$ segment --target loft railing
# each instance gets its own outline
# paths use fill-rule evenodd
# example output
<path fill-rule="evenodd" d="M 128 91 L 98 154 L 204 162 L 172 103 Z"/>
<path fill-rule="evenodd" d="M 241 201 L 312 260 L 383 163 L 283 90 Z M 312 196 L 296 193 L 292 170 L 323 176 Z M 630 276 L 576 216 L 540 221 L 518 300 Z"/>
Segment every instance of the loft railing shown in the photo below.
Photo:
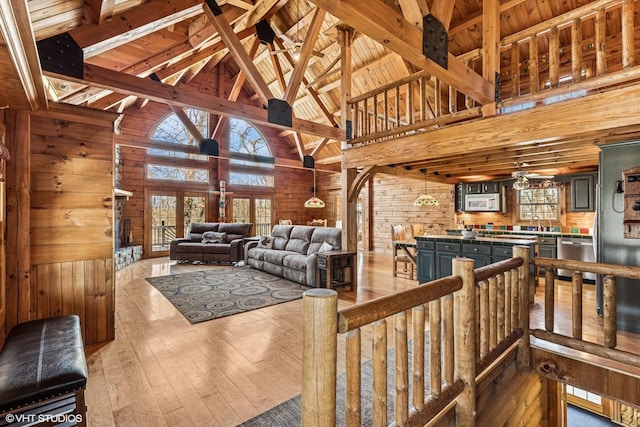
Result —
<path fill-rule="evenodd" d="M 532 335 L 539 339 L 589 353 L 622 363 L 640 368 L 640 353 L 617 349 L 617 307 L 616 278 L 623 278 L 640 279 L 640 267 L 618 265 L 546 258 L 534 258 L 533 263 L 537 266 L 545 269 L 544 276 L 544 329 L 535 329 L 531 331 Z M 596 338 L 597 342 L 586 340 L 583 336 L 583 272 L 590 272 L 603 275 L 602 286 L 603 300 L 602 304 L 603 314 L 602 330 L 600 336 Z M 556 290 L 555 283 L 556 275 L 554 270 L 559 268 L 573 270 L 572 279 L 571 331 L 570 335 L 560 332 L 555 324 L 555 300 Z"/>
<path fill-rule="evenodd" d="M 595 91 L 614 87 L 640 79 L 640 68 L 635 57 L 636 39 L 640 40 L 640 30 L 634 26 L 635 0 L 598 0 L 506 37 L 496 47 L 500 56 L 500 99 L 497 114 L 505 114 L 546 104 L 560 102 L 584 96 Z M 352 121 L 352 138 L 349 142 L 353 147 L 421 132 L 482 117 L 481 108 L 469 98 L 422 71 L 397 81 L 352 98 L 349 103 Z M 481 49 L 457 57 L 477 72 L 481 67 Z"/>
<path fill-rule="evenodd" d="M 423 425 L 455 410 L 456 425 L 472 425 L 475 414 L 476 378 L 504 354 L 517 346 L 518 369 L 545 375 L 549 374 L 530 365 L 530 335 L 539 340 L 577 350 L 571 357 L 586 361 L 597 355 L 619 363 L 618 372 L 627 364 L 632 377 L 640 366 L 640 353 L 617 348 L 616 303 L 616 277 L 640 279 L 640 267 L 635 267 L 535 257 L 530 263 L 544 270 L 544 329 L 529 330 L 529 248 L 515 246 L 514 258 L 474 270 L 472 259 L 454 258 L 452 276 L 436 280 L 402 292 L 383 297 L 338 311 L 336 291 L 317 289 L 305 292 L 304 300 L 302 423 L 306 426 L 334 426 L 336 421 L 336 377 L 339 366 L 344 369 L 345 425 Z M 582 333 L 582 272 L 592 272 L 603 276 L 603 324 L 600 338 L 586 340 Z M 572 280 L 571 334 L 567 335 L 555 325 L 555 269 L 574 269 Z M 373 420 L 361 420 L 363 387 L 371 387 Z M 362 358 L 371 359 L 372 383 L 363 384 L 361 376 Z M 395 384 L 393 392 L 394 410 L 393 421 L 387 419 L 387 384 Z M 389 348 L 394 350 L 393 383 L 387 379 Z M 363 347 L 363 336 L 370 347 L 370 351 Z M 428 364 L 429 377 L 426 382 L 425 368 Z M 429 348 L 425 352 L 427 329 Z M 392 340 L 388 339 L 389 328 L 393 333 Z M 344 353 L 343 364 L 337 357 Z M 339 341 L 345 349 L 339 353 Z"/>
<path fill-rule="evenodd" d="M 457 425 L 471 425 L 475 416 L 475 387 L 477 374 L 493 363 L 504 352 L 519 341 L 519 364 L 529 367 L 528 319 L 529 247 L 514 247 L 514 258 L 474 270 L 473 260 L 466 258 L 453 259 L 453 275 L 408 290 L 337 311 L 337 292 L 325 289 L 313 289 L 304 293 L 302 424 L 306 426 L 334 426 L 336 422 L 336 386 L 338 337 L 344 338 L 345 425 L 371 424 L 376 426 L 389 425 L 387 417 L 387 363 L 389 355 L 388 329 L 393 328 L 394 374 L 394 425 L 422 425 L 455 407 Z M 362 347 L 362 335 L 367 336 L 371 347 L 372 381 L 372 398 L 371 404 L 373 420 L 362 420 L 362 354 L 368 351 Z M 429 356 L 425 357 L 426 308 L 428 308 Z M 428 357 L 429 389 L 426 394 L 425 372 Z M 409 324 L 412 332 L 409 340 Z M 410 387 L 409 374 L 413 379 Z M 367 335 L 369 325 L 372 332 Z"/>

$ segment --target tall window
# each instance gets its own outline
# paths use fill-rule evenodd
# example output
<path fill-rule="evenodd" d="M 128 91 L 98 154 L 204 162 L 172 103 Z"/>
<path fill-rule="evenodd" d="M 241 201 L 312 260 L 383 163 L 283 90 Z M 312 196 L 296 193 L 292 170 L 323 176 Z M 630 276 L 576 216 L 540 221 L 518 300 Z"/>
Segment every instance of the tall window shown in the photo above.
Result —
<path fill-rule="evenodd" d="M 260 132 L 252 125 L 244 120 L 231 118 L 229 121 L 229 146 L 230 152 L 236 154 L 229 162 L 229 181 L 231 185 L 244 185 L 249 186 L 274 187 L 273 171 L 274 167 L 273 160 L 270 149 L 267 142 Z"/>
<path fill-rule="evenodd" d="M 188 145 L 198 147 L 200 143 L 192 135 L 176 114 L 171 113 L 160 122 L 152 134 L 151 139 L 155 141 L 174 144 Z M 205 111 L 199 110 L 192 108 L 187 108 L 183 110 L 202 135 L 209 135 L 209 113 Z M 147 150 L 149 155 L 203 160 L 207 160 L 207 156 L 203 155 L 187 153 L 165 149 L 151 148 Z"/>
<path fill-rule="evenodd" d="M 542 220 L 558 221 L 560 218 L 560 187 L 548 187 L 546 188 L 531 188 L 518 190 L 518 221 L 530 221 L 532 217 L 536 215 Z"/>

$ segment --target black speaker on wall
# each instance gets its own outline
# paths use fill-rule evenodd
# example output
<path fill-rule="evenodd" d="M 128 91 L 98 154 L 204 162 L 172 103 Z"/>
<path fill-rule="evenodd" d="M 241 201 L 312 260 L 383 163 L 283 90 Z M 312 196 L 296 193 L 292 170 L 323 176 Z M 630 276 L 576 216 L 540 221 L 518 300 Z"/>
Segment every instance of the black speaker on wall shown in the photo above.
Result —
<path fill-rule="evenodd" d="M 305 155 L 303 158 L 303 167 L 313 169 L 315 166 L 314 158 L 313 157 L 309 155 Z"/>
<path fill-rule="evenodd" d="M 275 32 L 271 27 L 268 21 L 262 20 L 255 24 L 255 26 L 258 38 L 262 44 L 273 44 L 275 36 Z"/>
<path fill-rule="evenodd" d="M 213 139 L 208 139 L 208 138 L 202 140 L 200 146 L 200 154 L 216 156 L 220 155 L 219 154 L 219 143 Z"/>

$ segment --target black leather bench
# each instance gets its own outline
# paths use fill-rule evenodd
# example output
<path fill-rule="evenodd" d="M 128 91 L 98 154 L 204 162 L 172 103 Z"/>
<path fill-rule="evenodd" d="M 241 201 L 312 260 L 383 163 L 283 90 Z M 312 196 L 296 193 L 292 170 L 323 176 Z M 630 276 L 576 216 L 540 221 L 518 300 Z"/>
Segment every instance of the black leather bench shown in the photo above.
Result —
<path fill-rule="evenodd" d="M 75 314 L 52 318 L 35 320 L 19 324 L 12 328 L 0 353 L 0 425 L 22 424 L 29 423 L 55 425 L 86 425 L 86 412 L 84 393 L 88 376 L 79 318 Z"/>

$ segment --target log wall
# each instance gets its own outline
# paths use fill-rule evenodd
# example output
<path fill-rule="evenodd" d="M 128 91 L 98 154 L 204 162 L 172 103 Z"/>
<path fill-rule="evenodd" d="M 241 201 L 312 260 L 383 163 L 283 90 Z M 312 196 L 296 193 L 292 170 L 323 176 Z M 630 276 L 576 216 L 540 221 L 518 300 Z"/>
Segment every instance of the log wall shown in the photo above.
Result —
<path fill-rule="evenodd" d="M 234 193 L 228 197 L 251 195 L 268 195 L 273 197 L 273 205 L 272 217 L 275 224 L 281 219 L 291 219 L 294 224 L 304 224 L 315 218 L 332 218 L 334 207 L 333 200 L 326 200 L 329 194 L 321 188 L 320 181 L 328 172 L 317 172 L 318 189 L 316 194 L 328 204 L 324 209 L 303 209 L 304 202 L 312 196 L 313 174 L 311 170 L 301 168 L 302 164 L 295 149 L 274 128 L 256 126 L 268 141 L 274 158 L 291 160 L 294 165 L 299 163 L 300 167 L 276 167 L 274 172 L 275 182 L 274 188 L 235 188 L 228 184 L 227 174 L 228 166 L 225 159 L 210 159 L 210 182 L 208 187 L 196 184 L 180 183 L 164 183 L 145 181 L 146 149 L 139 148 L 140 144 L 148 144 L 152 131 L 162 119 L 172 112 L 166 105 L 150 102 L 142 109 L 127 108 L 119 126 L 120 130 L 114 141 L 121 146 L 122 189 L 132 192 L 133 196 L 123 203 L 122 217 L 131 219 L 133 245 L 144 245 L 145 191 L 164 191 L 168 190 L 183 191 L 218 191 L 220 180 L 227 180 L 227 191 Z M 228 96 L 233 84 L 232 76 L 225 72 L 223 84 L 219 83 L 220 74 L 216 69 L 212 71 L 203 71 L 189 85 L 203 91 L 216 92 L 215 88 L 223 87 L 223 94 L 211 93 L 219 96 Z M 217 196 L 210 192 L 209 208 L 207 214 L 207 221 L 218 221 Z M 217 133 L 215 138 L 223 150 L 227 148 L 227 131 L 225 127 Z M 242 92 L 240 102 L 251 103 L 246 98 L 246 93 Z M 214 129 L 217 118 L 211 117 L 210 129 Z M 328 225 L 334 225 L 330 220 Z M 145 252 L 144 257 L 150 256 Z"/>
<path fill-rule="evenodd" d="M 427 191 L 440 202 L 440 206 L 428 207 L 419 207 L 413 206 L 414 200 L 420 195 L 424 193 L 425 186 L 424 181 L 392 175 L 377 173 L 369 182 L 360 193 L 363 213 L 371 219 L 370 223 L 365 222 L 362 232 L 368 239 L 368 250 L 381 253 L 392 253 L 391 236 L 390 231 L 391 225 L 404 224 L 408 232 L 411 228 L 411 224 L 424 224 L 425 231 L 431 234 L 445 234 L 447 228 L 452 228 L 455 214 L 455 206 L 453 198 L 453 185 L 431 182 L 427 182 Z M 322 179 L 318 184 L 324 201 L 330 201 L 334 206 L 341 196 L 340 174 L 323 174 Z M 336 219 L 329 216 L 329 222 Z"/>
<path fill-rule="evenodd" d="M 76 107 L 54 105 L 47 111 L 33 112 L 30 125 L 31 145 L 30 254 L 31 262 L 30 285 L 30 318 L 34 319 L 74 313 L 80 316 L 85 344 L 92 344 L 114 338 L 114 298 L 115 294 L 113 248 L 113 124 L 118 115 Z"/>

